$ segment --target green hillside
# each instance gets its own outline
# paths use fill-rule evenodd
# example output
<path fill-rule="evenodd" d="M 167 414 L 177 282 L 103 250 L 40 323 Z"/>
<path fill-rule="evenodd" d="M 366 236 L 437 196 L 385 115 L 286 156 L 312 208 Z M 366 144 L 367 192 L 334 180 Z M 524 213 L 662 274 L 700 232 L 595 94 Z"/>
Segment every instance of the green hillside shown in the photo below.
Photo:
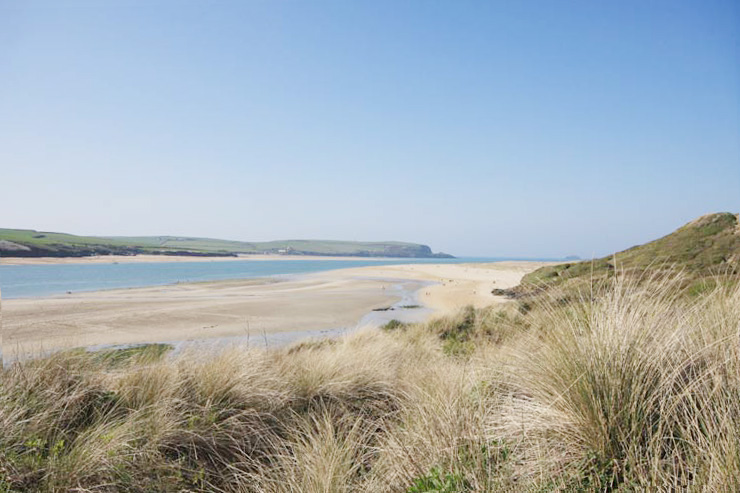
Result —
<path fill-rule="evenodd" d="M 525 276 L 520 286 L 509 291 L 510 295 L 518 297 L 542 292 L 555 287 L 567 289 L 581 287 L 583 283 L 608 279 L 618 271 L 626 276 L 641 277 L 649 270 L 652 276 L 661 271 L 670 272 L 680 271 L 684 273 L 688 284 L 693 284 L 698 289 L 707 279 L 719 274 L 737 274 L 740 268 L 740 220 L 737 214 L 724 212 L 702 216 L 664 237 L 600 259 L 543 267 Z"/>
<path fill-rule="evenodd" d="M 371 257 L 450 257 L 445 254 L 436 254 L 426 245 L 398 242 L 362 242 L 315 240 L 293 240 L 262 242 L 248 242 L 192 237 L 158 236 L 126 237 L 107 237 L 79 236 L 61 233 L 43 232 L 32 230 L 0 229 L 0 255 L 7 257 L 74 257 L 113 254 L 125 255 L 144 254 L 220 256 L 231 256 L 241 254 L 273 253 L 299 255 L 325 255 Z"/>

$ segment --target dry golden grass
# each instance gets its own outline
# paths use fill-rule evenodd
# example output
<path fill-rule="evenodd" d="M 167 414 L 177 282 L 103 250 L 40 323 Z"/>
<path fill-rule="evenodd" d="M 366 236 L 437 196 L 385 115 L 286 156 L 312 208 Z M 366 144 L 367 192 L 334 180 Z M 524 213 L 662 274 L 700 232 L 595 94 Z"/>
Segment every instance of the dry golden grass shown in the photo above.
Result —
<path fill-rule="evenodd" d="M 311 341 L 278 350 L 235 348 L 215 355 L 189 354 L 160 358 L 158 353 L 114 359 L 73 352 L 6 366 L 0 389 L 0 491 L 232 491 L 236 492 L 443 491 L 738 491 L 740 480 L 740 289 L 722 284 L 696 298 L 681 295 L 679 278 L 645 283 L 618 282 L 596 297 L 589 292 L 578 302 L 464 312 L 429 324 L 403 327 L 390 331 L 367 330 L 333 341 Z"/>

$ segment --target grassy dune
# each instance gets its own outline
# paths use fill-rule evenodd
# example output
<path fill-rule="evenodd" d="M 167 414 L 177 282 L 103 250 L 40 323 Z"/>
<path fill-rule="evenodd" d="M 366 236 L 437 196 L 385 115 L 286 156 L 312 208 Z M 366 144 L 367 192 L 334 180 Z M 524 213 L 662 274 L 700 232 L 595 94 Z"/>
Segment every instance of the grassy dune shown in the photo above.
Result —
<path fill-rule="evenodd" d="M 343 339 L 303 343 L 279 350 L 233 349 L 212 357 L 195 354 L 166 357 L 161 347 L 112 355 L 69 353 L 11 366 L 3 370 L 0 395 L 0 491 L 203 491 L 266 492 L 401 491 L 608 491 L 661 490 L 738 491 L 740 481 L 740 289 L 718 281 L 712 289 L 697 296 L 686 296 L 680 275 L 636 284 L 624 276 L 566 305 L 555 302 L 538 304 L 525 313 L 512 303 L 502 309 L 466 310 L 454 317 L 422 325 L 399 325 L 384 331 L 365 331 Z"/>
<path fill-rule="evenodd" d="M 724 212 L 705 215 L 694 220 L 668 235 L 643 245 L 639 245 L 607 257 L 581 262 L 560 264 L 539 269 L 525 276 L 520 286 L 510 291 L 510 295 L 521 298 L 536 297 L 542 292 L 556 288 L 564 292 L 581 290 L 590 283 L 613 278 L 617 272 L 636 279 L 653 276 L 658 272 L 672 273 L 678 271 L 685 272 L 684 282 L 692 284 L 692 290 L 700 291 L 712 283 L 715 276 L 719 274 L 740 275 L 740 214 Z"/>

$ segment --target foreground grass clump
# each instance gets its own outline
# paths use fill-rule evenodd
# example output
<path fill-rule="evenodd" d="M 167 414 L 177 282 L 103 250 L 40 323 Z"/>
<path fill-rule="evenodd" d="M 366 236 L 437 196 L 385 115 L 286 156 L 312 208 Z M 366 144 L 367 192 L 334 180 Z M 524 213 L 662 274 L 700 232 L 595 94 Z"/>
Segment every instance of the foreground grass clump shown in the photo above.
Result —
<path fill-rule="evenodd" d="M 236 492 L 431 491 L 737 491 L 740 484 L 740 289 L 721 280 L 696 295 L 686 296 L 681 278 L 635 283 L 619 279 L 603 291 L 591 290 L 576 301 L 462 311 L 454 316 L 421 325 L 400 325 L 392 330 L 362 332 L 338 340 L 306 342 L 276 351 L 237 348 L 209 356 L 189 354 L 168 357 L 164 347 L 106 355 L 68 353 L 9 366 L 2 373 L 0 400 L 0 491 L 232 491 Z"/>
<path fill-rule="evenodd" d="M 550 329 L 538 332 L 535 356 L 520 354 L 515 357 L 518 385 L 528 393 L 528 400 L 513 401 L 509 413 L 518 414 L 520 423 L 509 431 L 515 435 L 517 426 L 526 426 L 530 444 L 522 448 L 523 453 L 544 448 L 550 456 L 546 461 L 539 455 L 526 459 L 547 467 L 569 485 L 599 490 L 628 489 L 684 489 L 690 486 L 715 490 L 737 490 L 740 413 L 740 354 L 738 350 L 740 323 L 740 297 L 736 288 L 726 292 L 720 287 L 700 300 L 688 301 L 676 287 L 680 279 L 656 283 L 626 285 L 619 281 L 599 302 L 574 304 L 561 308 L 549 307 Z"/>

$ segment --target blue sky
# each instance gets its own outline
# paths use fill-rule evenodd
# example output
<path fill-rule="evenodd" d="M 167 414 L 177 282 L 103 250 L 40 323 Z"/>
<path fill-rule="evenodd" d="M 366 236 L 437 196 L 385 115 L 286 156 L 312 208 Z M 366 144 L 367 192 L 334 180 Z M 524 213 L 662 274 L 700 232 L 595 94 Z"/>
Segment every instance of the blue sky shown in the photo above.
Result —
<path fill-rule="evenodd" d="M 740 12 L 737 1 L 395 1 L 132 1 L 48 2 L 0 0 L 0 226 L 107 235 L 172 234 L 250 240 L 305 238 L 415 241 L 458 255 L 525 256 L 602 255 L 653 239 L 706 212 L 740 210 Z"/>

